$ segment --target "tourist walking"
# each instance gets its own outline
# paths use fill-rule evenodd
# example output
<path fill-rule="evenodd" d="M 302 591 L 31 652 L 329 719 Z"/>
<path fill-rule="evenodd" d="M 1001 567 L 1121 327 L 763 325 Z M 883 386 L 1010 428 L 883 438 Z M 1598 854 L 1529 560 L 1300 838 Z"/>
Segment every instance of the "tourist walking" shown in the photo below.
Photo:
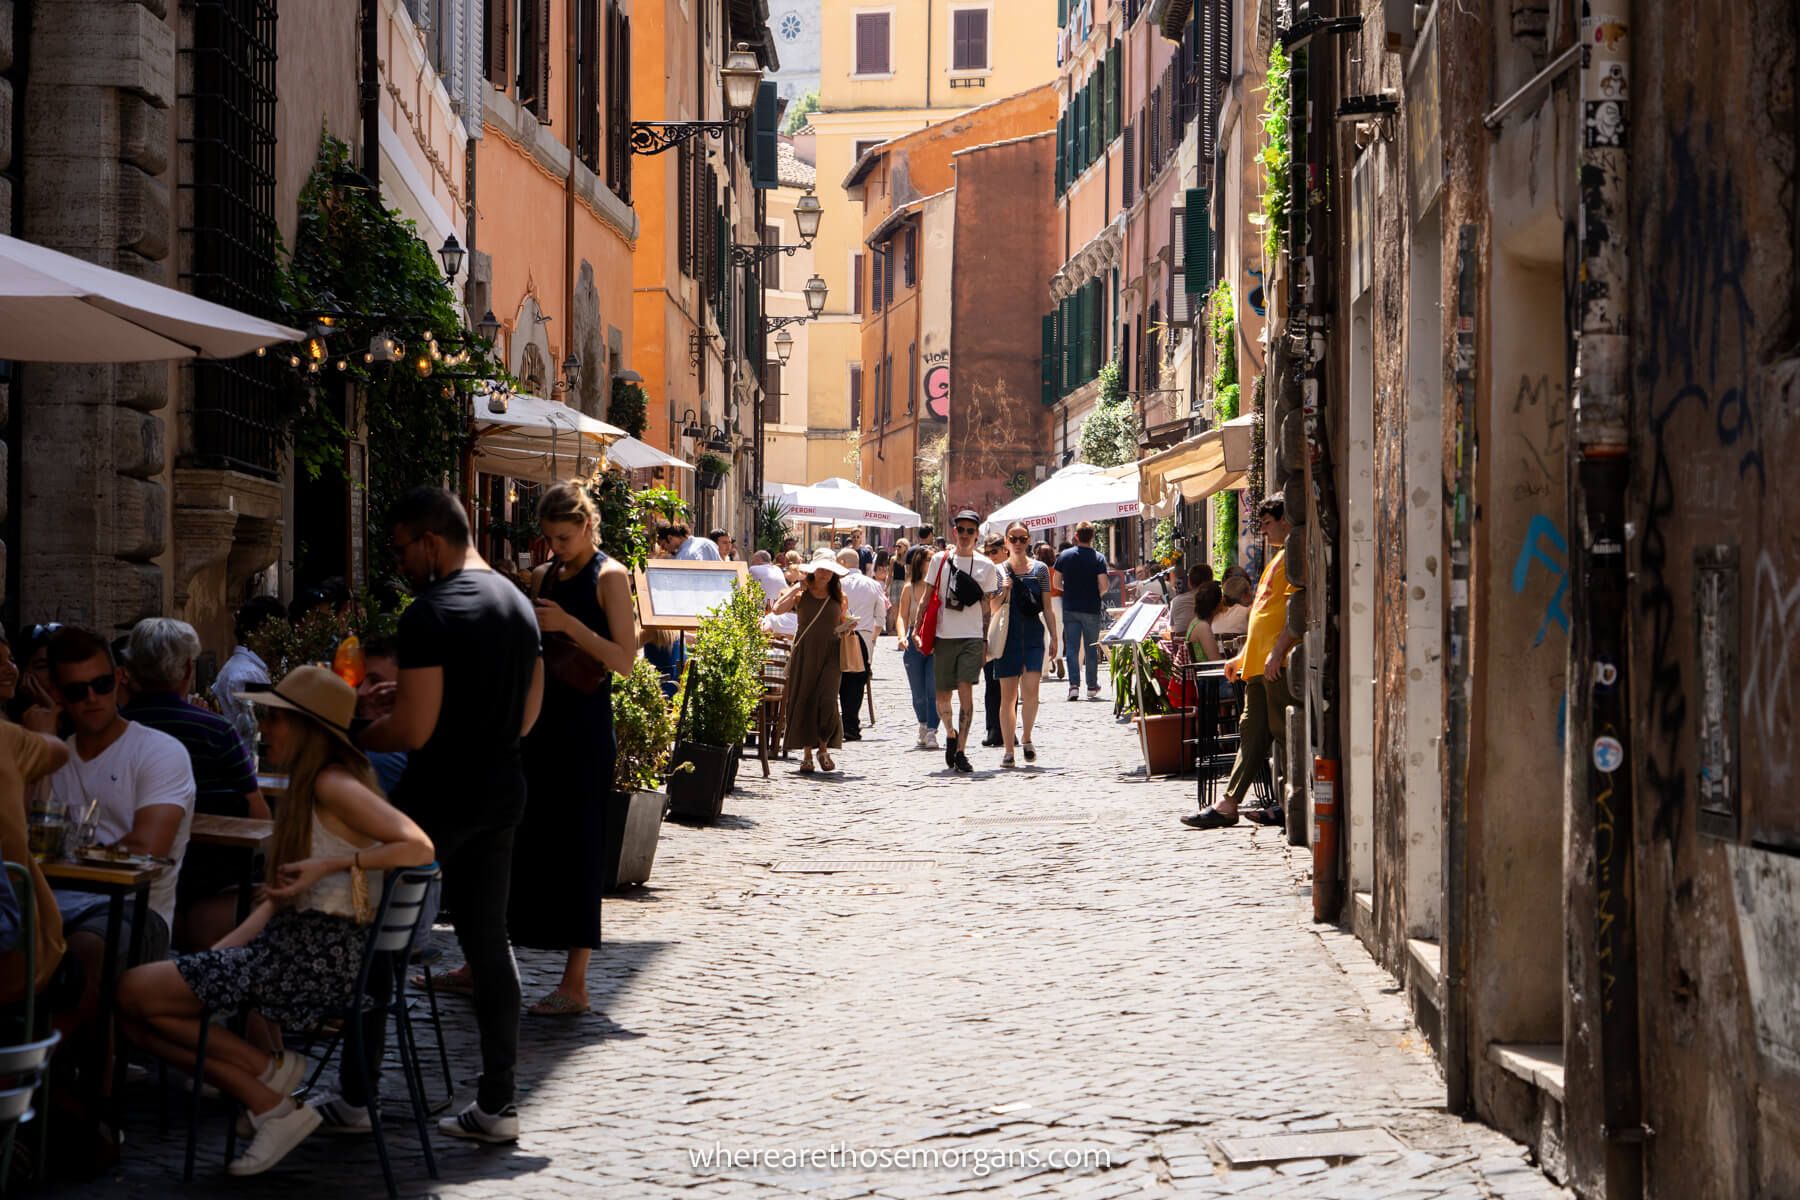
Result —
<path fill-rule="evenodd" d="M 912 636 L 923 614 L 924 604 L 933 582 L 927 579 L 927 567 L 933 556 L 924 545 L 910 549 L 903 565 L 905 579 L 896 608 L 898 633 L 917 729 L 916 748 L 938 750 L 937 732 L 939 725 L 932 672 L 934 656 L 921 653 Z"/>
<path fill-rule="evenodd" d="M 840 581 L 847 617 L 855 622 L 854 631 L 844 642 L 845 652 L 840 674 L 840 698 L 844 741 L 861 741 L 861 708 L 871 682 L 874 650 L 879 634 L 885 625 L 889 602 L 885 586 L 865 574 L 857 565 L 860 559 L 856 549 L 846 547 L 837 553 L 837 562 L 846 570 Z"/>
<path fill-rule="evenodd" d="M 1028 763 L 1037 760 L 1032 735 L 1039 705 L 1039 690 L 1045 655 L 1046 633 L 1054 646 L 1057 630 L 1049 604 L 1049 568 L 1029 554 L 1031 539 L 1025 525 L 1015 522 L 1007 528 L 1006 541 L 1009 553 L 1003 565 L 999 606 L 1007 612 L 1006 638 L 1000 657 L 991 664 L 999 681 L 1001 725 L 1004 749 L 1002 767 L 1015 767 L 1015 707 L 1023 729 L 1016 746 Z"/>
<path fill-rule="evenodd" d="M 847 571 L 829 551 L 821 549 L 804 567 L 801 581 L 789 587 L 773 607 L 776 614 L 794 613 L 798 624 L 785 682 L 787 715 L 783 750 L 790 753 L 796 746 L 802 751 L 801 774 L 814 774 L 814 751 L 824 771 L 837 770 L 829 751 L 841 747 L 843 735 L 840 707 L 842 635 L 854 627 L 847 615 L 841 581 Z"/>
<path fill-rule="evenodd" d="M 1103 598 L 1106 588 L 1107 562 L 1094 548 L 1094 526 L 1085 520 L 1077 526 L 1075 545 L 1058 556 L 1054 567 L 1062 592 L 1063 645 L 1068 682 L 1068 700 L 1075 701 L 1079 694 L 1079 667 L 1084 660 L 1088 699 L 1097 700 L 1100 695 L 1098 680 L 1098 644 L 1104 615 Z"/>
<path fill-rule="evenodd" d="M 592 951 L 600 945 L 600 896 L 616 879 L 618 846 L 622 843 L 625 809 L 614 801 L 616 748 L 612 706 L 612 677 L 631 672 L 638 648 L 628 571 L 597 548 L 600 519 L 583 486 L 565 481 L 548 488 L 537 506 L 538 523 L 554 557 L 534 573 L 532 590 L 543 641 L 545 673 L 541 714 L 523 744 L 528 800 L 515 837 L 508 924 L 514 946 L 567 951 L 561 982 L 526 1011 L 538 1016 L 571 1017 L 588 1012 L 587 970 Z"/>
<path fill-rule="evenodd" d="M 981 516 L 972 509 L 959 510 L 953 521 L 954 548 L 938 552 L 931 565 L 932 587 L 939 599 L 933 669 L 938 714 L 946 732 L 944 743 L 946 765 L 961 773 L 973 772 L 965 747 L 973 719 L 973 685 L 981 677 L 985 654 L 983 615 L 992 609 L 999 578 L 994 564 L 975 550 Z M 953 701 L 960 703 L 960 712 L 953 712 Z"/>
<path fill-rule="evenodd" d="M 538 718 L 545 684 L 538 623 L 530 601 L 513 583 L 493 570 L 471 545 L 468 521 L 459 498 L 445 489 L 422 487 L 403 495 L 390 512 L 391 549 L 417 597 L 401 616 L 397 636 L 401 677 L 394 689 L 377 696 L 380 714 L 360 735 L 363 749 L 412 752 L 393 799 L 396 807 L 418 822 L 436 845 L 443 872 L 444 901 L 467 963 L 483 1062 L 475 1100 L 460 1113 L 439 1120 L 439 1129 L 450 1136 L 495 1143 L 517 1141 L 519 1124 L 514 1098 L 520 1007 L 520 980 L 506 929 L 514 837 L 527 800 L 521 743 Z M 333 1131 L 354 1132 L 369 1127 L 355 1072 L 343 1072 L 344 1095 L 320 1112 Z M 384 1022 L 369 1023 L 370 1074 L 379 1069 Z M 389 981 L 384 976 L 371 983 L 378 1000 L 384 998 Z"/>
<path fill-rule="evenodd" d="M 119 983 L 118 1004 L 123 1029 L 132 1040 L 185 1071 L 192 1071 L 202 1029 L 207 1028 L 206 1080 L 245 1106 L 253 1136 L 244 1153 L 226 1168 L 234 1176 L 256 1175 L 277 1164 L 321 1124 L 321 1113 L 290 1098 L 312 1064 L 303 1054 L 261 1050 L 223 1024 L 205 1027 L 210 1013 L 250 1008 L 288 1027 L 312 1029 L 350 1002 L 368 936 L 357 898 L 357 875 L 364 875 L 363 911 L 381 895 L 381 872 L 429 864 L 435 849 L 423 829 L 380 797 L 372 767 L 349 738 L 358 700 L 353 689 L 322 666 L 299 666 L 271 690 L 245 694 L 260 709 L 271 764 L 290 772 L 289 788 L 276 813 L 264 898 L 246 919 L 211 949 L 133 968 Z"/>
<path fill-rule="evenodd" d="M 1050 581 L 1050 609 L 1057 629 L 1062 629 L 1062 596 L 1060 579 L 1054 570 L 1057 552 L 1047 541 L 1038 544 L 1034 553 L 1036 558 L 1045 565 Z M 1064 673 L 1064 663 L 1060 648 L 1061 642 L 1053 635 L 1048 661 L 1053 678 L 1061 680 Z"/>
<path fill-rule="evenodd" d="M 985 726 L 983 747 L 998 748 L 1004 744 L 1001 714 L 1001 688 L 996 670 L 997 662 L 993 655 L 986 653 L 987 638 L 996 612 L 999 607 L 997 602 L 983 613 L 982 630 L 984 641 L 984 659 L 982 671 L 984 687 L 984 701 L 983 706 Z M 993 534 L 983 538 L 982 552 L 997 568 L 1007 557 L 1006 545 L 1003 535 Z"/>
<path fill-rule="evenodd" d="M 1284 736 L 1288 689 L 1283 676 L 1288 652 L 1298 641 L 1287 628 L 1288 601 L 1296 590 L 1287 579 L 1284 548 L 1274 552 L 1264 570 L 1250 616 L 1244 647 L 1224 665 L 1226 679 L 1245 681 L 1245 691 L 1239 723 L 1239 746 L 1222 800 L 1182 819 L 1183 824 L 1202 830 L 1236 825 L 1241 801 L 1265 767 L 1271 745 Z M 1260 532 L 1267 541 L 1281 547 L 1292 527 L 1285 519 L 1283 500 L 1278 497 L 1265 500 L 1258 509 Z"/>

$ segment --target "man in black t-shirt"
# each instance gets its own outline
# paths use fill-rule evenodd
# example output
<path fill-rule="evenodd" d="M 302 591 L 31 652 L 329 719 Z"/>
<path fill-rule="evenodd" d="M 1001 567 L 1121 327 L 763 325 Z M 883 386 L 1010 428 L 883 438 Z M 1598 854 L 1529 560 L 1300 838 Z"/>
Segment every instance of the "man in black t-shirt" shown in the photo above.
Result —
<path fill-rule="evenodd" d="M 492 570 L 470 544 L 468 521 L 457 497 L 441 488 L 418 488 L 401 499 L 391 514 L 393 554 L 418 596 L 401 618 L 397 640 L 399 679 L 373 697 L 379 715 L 361 734 L 364 750 L 409 752 L 408 764 L 391 799 L 432 837 L 443 873 L 444 898 L 467 963 L 481 1045 L 482 1069 L 475 1103 L 438 1124 L 445 1134 L 486 1142 L 516 1142 L 519 1124 L 513 1102 L 521 987 L 506 925 L 515 829 L 526 800 L 520 741 L 538 717 L 543 687 L 538 622 L 521 589 Z M 320 1113 L 328 1125 L 347 1131 L 367 1120 L 363 1096 L 343 1096 Z"/>

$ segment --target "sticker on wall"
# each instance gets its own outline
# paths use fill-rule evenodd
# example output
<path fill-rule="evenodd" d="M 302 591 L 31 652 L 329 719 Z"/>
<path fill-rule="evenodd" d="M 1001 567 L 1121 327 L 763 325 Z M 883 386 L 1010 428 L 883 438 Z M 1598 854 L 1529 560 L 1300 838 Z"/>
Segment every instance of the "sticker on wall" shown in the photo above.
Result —
<path fill-rule="evenodd" d="M 922 356 L 928 365 L 923 380 L 924 395 L 927 413 L 938 421 L 947 420 L 951 387 L 949 351 L 940 351 Z"/>
<path fill-rule="evenodd" d="M 1610 689 L 1616 684 L 1618 676 L 1618 669 L 1612 662 L 1601 661 L 1594 664 L 1594 682 L 1599 689 Z"/>
<path fill-rule="evenodd" d="M 1603 773 L 1608 774 L 1614 773 L 1623 764 L 1623 747 L 1619 740 L 1610 736 L 1601 736 L 1594 741 L 1592 755 L 1594 766 Z"/>

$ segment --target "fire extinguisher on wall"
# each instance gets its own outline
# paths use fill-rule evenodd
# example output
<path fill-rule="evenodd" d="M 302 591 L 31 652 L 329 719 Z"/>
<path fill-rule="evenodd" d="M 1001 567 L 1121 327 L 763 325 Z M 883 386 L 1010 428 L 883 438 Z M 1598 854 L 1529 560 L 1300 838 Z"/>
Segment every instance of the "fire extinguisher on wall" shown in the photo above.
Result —
<path fill-rule="evenodd" d="M 1313 880 L 1312 891 L 1315 922 L 1334 922 L 1339 908 L 1338 848 L 1339 838 L 1338 801 L 1336 791 L 1339 764 L 1337 760 L 1315 757 L 1313 767 Z"/>

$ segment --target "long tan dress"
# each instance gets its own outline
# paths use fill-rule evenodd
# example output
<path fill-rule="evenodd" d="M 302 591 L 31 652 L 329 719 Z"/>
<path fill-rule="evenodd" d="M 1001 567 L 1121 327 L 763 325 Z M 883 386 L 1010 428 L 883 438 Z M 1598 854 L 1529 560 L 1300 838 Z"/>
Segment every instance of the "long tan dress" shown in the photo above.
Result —
<path fill-rule="evenodd" d="M 803 590 L 795 606 L 798 634 L 790 660 L 786 681 L 787 716 L 784 740 L 786 750 L 802 749 L 823 746 L 834 750 L 842 745 L 842 727 L 839 700 L 841 670 L 839 643 L 836 627 L 842 618 L 841 605 L 828 598 L 820 599 Z"/>

